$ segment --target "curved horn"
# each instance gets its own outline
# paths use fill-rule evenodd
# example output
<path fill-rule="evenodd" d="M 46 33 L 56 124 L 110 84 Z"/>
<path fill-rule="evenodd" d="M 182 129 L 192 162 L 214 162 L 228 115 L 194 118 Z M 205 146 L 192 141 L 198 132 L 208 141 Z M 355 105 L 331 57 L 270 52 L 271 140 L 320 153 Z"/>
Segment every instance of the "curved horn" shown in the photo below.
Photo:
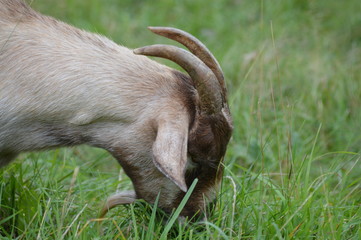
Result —
<path fill-rule="evenodd" d="M 108 211 L 113 208 L 119 205 L 128 204 L 133 203 L 136 199 L 136 193 L 133 191 L 123 191 L 108 198 L 100 213 L 100 218 L 103 218 Z"/>
<path fill-rule="evenodd" d="M 202 42 L 192 35 L 186 32 L 179 29 L 168 27 L 147 27 L 154 33 L 176 41 L 180 43 L 186 47 L 195 55 L 205 63 L 213 72 L 217 78 L 219 83 L 221 85 L 222 91 L 226 101 L 227 95 L 226 85 L 224 79 L 224 75 L 219 63 L 214 56 L 210 51 Z"/>
<path fill-rule="evenodd" d="M 222 102 L 222 98 L 220 86 L 216 77 L 210 69 L 199 59 L 195 56 L 189 52 L 181 48 L 169 45 L 153 45 L 140 48 L 134 50 L 134 53 L 143 55 L 159 57 L 168 59 L 176 63 L 182 67 L 190 76 L 194 82 L 197 90 L 200 96 L 201 102 L 201 110 L 209 114 L 217 113 L 221 111 L 223 100 Z"/>

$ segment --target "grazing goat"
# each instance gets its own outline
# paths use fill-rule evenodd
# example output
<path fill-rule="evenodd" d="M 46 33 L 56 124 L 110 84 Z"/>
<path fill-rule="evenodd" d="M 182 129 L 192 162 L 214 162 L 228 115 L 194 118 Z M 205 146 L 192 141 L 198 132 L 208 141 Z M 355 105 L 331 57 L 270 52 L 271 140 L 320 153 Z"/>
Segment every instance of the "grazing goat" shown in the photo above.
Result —
<path fill-rule="evenodd" d="M 108 209 L 117 205 L 132 202 L 136 199 L 143 199 L 153 204 L 159 192 L 160 194 L 158 206 L 166 211 L 170 211 L 178 206 L 188 188 L 196 177 L 199 181 L 181 215 L 192 216 L 205 210 L 204 203 L 213 199 L 222 176 L 222 161 L 233 129 L 231 117 L 227 103 L 226 88 L 223 73 L 217 61 L 207 48 L 197 39 L 191 35 L 178 29 L 163 27 L 149 27 L 152 32 L 174 40 L 186 46 L 190 51 L 168 45 L 152 45 L 133 50 L 120 46 L 105 37 L 77 29 L 64 23 L 36 12 L 20 0 L 0 0 L 0 165 L 5 165 L 13 159 L 21 152 L 85 144 L 105 149 L 117 159 L 134 185 L 134 191 L 125 191 L 110 198 L 106 207 Z M 142 55 L 153 56 L 169 59 L 182 67 L 188 75 L 158 63 Z"/>

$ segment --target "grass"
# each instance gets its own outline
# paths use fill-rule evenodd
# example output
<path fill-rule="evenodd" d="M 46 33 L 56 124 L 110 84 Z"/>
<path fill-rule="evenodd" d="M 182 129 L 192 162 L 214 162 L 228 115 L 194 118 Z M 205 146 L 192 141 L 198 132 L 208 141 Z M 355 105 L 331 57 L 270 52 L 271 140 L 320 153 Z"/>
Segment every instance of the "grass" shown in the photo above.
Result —
<path fill-rule="evenodd" d="M 103 201 L 118 189 L 131 189 L 131 183 L 116 162 L 104 151 L 87 147 L 22 154 L 19 159 L 0 171 L 0 236 L 5 239 L 158 239 L 166 235 L 171 239 L 361 239 L 361 149 L 361 14 L 361 4 L 359 0 L 339 1 L 318 0 L 262 1 L 221 0 L 217 1 L 115 0 L 69 0 L 50 2 L 42 0 L 33 0 L 32 6 L 42 12 L 84 29 L 105 35 L 120 44 L 133 48 L 160 42 L 172 43 L 145 30 L 148 25 L 172 26 L 183 29 L 200 38 L 212 51 L 220 62 L 226 75 L 235 128 L 225 161 L 225 176 L 215 209 L 204 221 L 195 223 L 168 222 L 162 212 L 142 201 L 112 210 L 106 219 L 100 220 L 96 218 Z"/>

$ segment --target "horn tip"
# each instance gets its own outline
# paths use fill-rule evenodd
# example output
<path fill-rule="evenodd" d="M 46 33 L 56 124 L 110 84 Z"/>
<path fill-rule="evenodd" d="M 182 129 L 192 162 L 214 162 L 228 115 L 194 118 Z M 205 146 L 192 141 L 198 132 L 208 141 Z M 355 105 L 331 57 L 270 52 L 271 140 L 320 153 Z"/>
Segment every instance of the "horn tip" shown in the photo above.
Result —
<path fill-rule="evenodd" d="M 141 48 L 135 48 L 137 49 L 133 49 L 133 53 L 137 55 L 142 55 L 143 51 L 143 49 Z"/>
<path fill-rule="evenodd" d="M 158 34 L 163 33 L 171 32 L 174 31 L 178 30 L 172 27 L 155 26 L 148 26 L 147 28 L 154 33 Z"/>
<path fill-rule="evenodd" d="M 147 28 L 151 31 L 153 32 L 158 30 L 163 27 L 153 26 L 148 26 Z"/>

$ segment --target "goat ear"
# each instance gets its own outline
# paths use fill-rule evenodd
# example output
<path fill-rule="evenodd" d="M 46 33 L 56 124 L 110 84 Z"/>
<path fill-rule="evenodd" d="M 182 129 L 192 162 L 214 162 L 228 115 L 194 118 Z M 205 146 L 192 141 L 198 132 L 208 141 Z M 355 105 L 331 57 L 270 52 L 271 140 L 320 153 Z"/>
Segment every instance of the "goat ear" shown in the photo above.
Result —
<path fill-rule="evenodd" d="M 158 127 L 157 136 L 155 141 L 153 145 L 153 161 L 156 166 L 162 173 L 176 184 L 182 191 L 187 192 L 187 186 L 185 182 L 185 172 L 187 161 L 187 154 L 188 132 L 188 118 L 179 116 L 170 119 L 158 121 Z"/>

